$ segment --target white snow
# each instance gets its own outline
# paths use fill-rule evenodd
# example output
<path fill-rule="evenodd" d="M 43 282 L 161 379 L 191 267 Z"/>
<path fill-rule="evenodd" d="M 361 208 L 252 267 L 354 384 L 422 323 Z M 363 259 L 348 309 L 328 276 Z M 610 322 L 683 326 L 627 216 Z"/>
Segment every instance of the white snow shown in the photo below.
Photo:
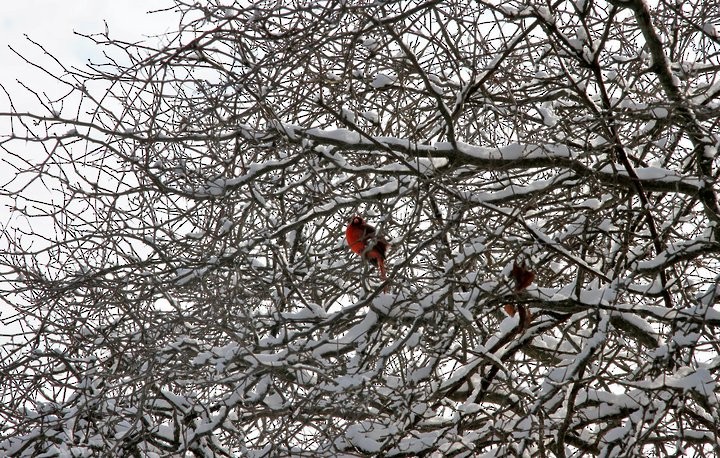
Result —
<path fill-rule="evenodd" d="M 367 49 L 372 52 L 373 52 L 380 48 L 382 46 L 381 45 L 378 40 L 377 40 L 373 38 L 367 38 L 362 41 L 362 45 Z"/>
<path fill-rule="evenodd" d="M 710 22 L 705 22 L 702 29 L 705 33 L 712 37 L 716 38 L 720 38 L 720 34 L 719 30 L 720 28 L 716 25 Z"/>
<path fill-rule="evenodd" d="M 342 109 L 341 107 L 340 117 L 342 120 L 347 121 L 351 123 L 355 123 L 356 119 L 355 114 L 351 109 L 344 107 Z"/>
<path fill-rule="evenodd" d="M 550 107 L 538 107 L 537 109 L 541 116 L 543 120 L 543 124 L 548 127 L 553 127 L 557 124 L 559 120 Z"/>
<path fill-rule="evenodd" d="M 378 424 L 374 424 L 369 421 L 359 423 L 350 425 L 345 432 L 345 436 L 348 441 L 356 447 L 366 453 L 379 453 L 382 449 L 382 442 L 384 437 L 392 433 L 385 426 Z"/>
<path fill-rule="evenodd" d="M 584 208 L 588 208 L 594 210 L 595 210 L 599 209 L 601 205 L 601 201 L 599 199 L 595 198 L 590 198 L 576 205 L 576 207 Z"/>
<path fill-rule="evenodd" d="M 373 88 L 377 89 L 381 89 L 394 84 L 397 80 L 397 78 L 391 75 L 386 74 L 382 73 L 378 73 L 370 84 Z"/>
<path fill-rule="evenodd" d="M 654 117 L 658 119 L 666 118 L 669 114 L 669 110 L 663 107 L 656 107 L 651 109 L 651 112 Z"/>
<path fill-rule="evenodd" d="M 612 219 L 608 218 L 606 218 L 601 221 L 601 223 L 596 227 L 600 230 L 604 232 L 610 232 L 617 231 L 619 228 L 613 224 L 613 223 Z"/>
<path fill-rule="evenodd" d="M 572 154 L 569 148 L 565 145 L 549 144 L 529 144 L 511 143 L 505 146 L 494 148 L 484 147 L 472 145 L 462 142 L 456 142 L 458 150 L 463 154 L 481 159 L 516 160 L 523 158 L 556 157 L 571 158 Z M 455 150 L 453 145 L 447 142 L 438 142 L 434 144 L 436 150 L 442 152 Z"/>
<path fill-rule="evenodd" d="M 674 171 L 665 168 L 657 167 L 643 167 L 634 169 L 634 170 L 640 180 L 649 181 L 659 181 L 669 183 L 677 183 L 681 182 L 686 185 L 696 187 L 699 189 L 703 187 L 703 184 L 699 179 L 687 178 Z M 618 174 L 628 176 L 628 173 L 624 170 L 614 170 L 611 165 L 605 165 L 600 171 L 601 173 L 614 174 L 612 175 Z"/>
<path fill-rule="evenodd" d="M 715 245 L 712 237 L 711 230 L 706 232 L 694 239 L 670 245 L 664 250 L 651 259 L 638 262 L 638 271 L 657 269 L 676 258 L 707 250 L 715 250 Z"/>
<path fill-rule="evenodd" d="M 316 138 L 326 140 L 332 142 L 353 144 L 357 144 L 361 142 L 361 137 L 358 132 L 343 128 L 325 130 L 313 128 L 307 130 L 307 134 L 308 134 Z"/>
<path fill-rule="evenodd" d="M 361 116 L 365 119 L 372 123 L 377 124 L 379 123 L 379 116 L 376 110 L 369 110 L 361 112 Z"/>

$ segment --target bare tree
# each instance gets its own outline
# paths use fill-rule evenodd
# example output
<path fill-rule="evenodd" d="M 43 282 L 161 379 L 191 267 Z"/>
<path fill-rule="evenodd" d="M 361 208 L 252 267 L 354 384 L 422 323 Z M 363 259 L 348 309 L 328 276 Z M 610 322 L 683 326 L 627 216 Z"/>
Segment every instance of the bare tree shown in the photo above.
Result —
<path fill-rule="evenodd" d="M 122 42 L 101 34 L 87 36 L 107 52 L 107 59 L 82 69 L 65 67 L 61 61 L 27 62 L 52 74 L 67 96 L 54 101 L 32 87 L 39 108 L 33 113 L 16 112 L 10 90 L 2 117 L 12 128 L 2 137 L 3 165 L 15 178 L 3 186 L 3 200 L 13 205 L 13 219 L 2 228 L 3 322 L 10 329 L 1 353 L 0 451 L 12 456 L 261 456 L 711 456 L 720 454 L 718 393 L 720 310 L 718 155 L 720 108 L 720 4 L 714 1 L 624 0 L 497 1 L 258 2 L 245 6 L 217 0 L 194 3 L 175 2 L 181 24 L 160 46 Z M 387 281 L 344 243 L 344 228 L 359 213 L 389 242 Z"/>

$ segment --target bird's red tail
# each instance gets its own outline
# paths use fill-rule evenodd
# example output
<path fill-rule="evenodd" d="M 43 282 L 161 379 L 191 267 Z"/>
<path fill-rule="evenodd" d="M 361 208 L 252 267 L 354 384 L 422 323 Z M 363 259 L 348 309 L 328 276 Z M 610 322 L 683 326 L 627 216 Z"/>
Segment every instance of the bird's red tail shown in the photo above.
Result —
<path fill-rule="evenodd" d="M 380 258 L 379 257 L 377 266 L 378 264 L 379 277 L 381 281 L 385 282 L 387 278 L 386 273 L 384 261 L 384 259 Z M 388 285 L 385 285 L 383 292 L 387 294 L 389 291 Z"/>
<path fill-rule="evenodd" d="M 388 242 L 381 237 L 377 235 L 374 227 L 369 225 L 359 216 L 354 216 L 346 229 L 346 240 L 351 250 L 365 259 L 378 268 L 380 278 L 384 283 L 387 279 L 385 266 L 384 262 L 386 253 L 389 247 Z M 387 284 L 384 289 L 384 293 L 388 293 Z"/>

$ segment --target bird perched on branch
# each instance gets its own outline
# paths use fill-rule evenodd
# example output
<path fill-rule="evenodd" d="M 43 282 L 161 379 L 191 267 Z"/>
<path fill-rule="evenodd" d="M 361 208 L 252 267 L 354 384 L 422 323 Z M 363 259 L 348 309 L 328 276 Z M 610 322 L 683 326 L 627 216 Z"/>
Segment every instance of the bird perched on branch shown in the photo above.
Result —
<path fill-rule="evenodd" d="M 535 273 L 528 268 L 525 264 L 525 262 L 520 263 L 514 262 L 513 267 L 511 271 L 510 276 L 514 281 L 515 285 L 515 292 L 520 292 L 526 289 L 531 285 L 535 278 Z"/>
<path fill-rule="evenodd" d="M 514 282 L 514 290 L 516 293 L 520 293 L 529 287 L 535 279 L 535 273 L 526 266 L 524 262 L 520 263 L 514 262 L 509 276 Z M 520 318 L 521 326 L 523 329 L 527 328 L 533 317 L 529 310 L 525 306 L 520 304 L 517 306 L 510 304 L 505 304 L 504 309 L 508 315 L 513 316 L 518 312 L 520 312 Z"/>
<path fill-rule="evenodd" d="M 365 259 L 378 268 L 380 279 L 384 281 L 386 278 L 385 264 L 386 252 L 389 246 L 388 242 L 383 238 L 377 235 L 374 227 L 366 223 L 362 217 L 356 215 L 351 220 L 346 229 L 346 240 L 351 250 Z"/>

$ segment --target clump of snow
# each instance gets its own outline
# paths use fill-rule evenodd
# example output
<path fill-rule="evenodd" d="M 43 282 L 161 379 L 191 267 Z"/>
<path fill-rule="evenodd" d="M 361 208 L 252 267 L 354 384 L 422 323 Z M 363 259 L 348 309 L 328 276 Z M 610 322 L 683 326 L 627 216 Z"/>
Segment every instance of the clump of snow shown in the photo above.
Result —
<path fill-rule="evenodd" d="M 390 311 L 395 303 L 395 297 L 390 294 L 381 294 L 374 299 L 372 303 L 373 309 L 382 315 L 387 315 Z"/>
<path fill-rule="evenodd" d="M 204 230 L 197 230 L 187 234 L 186 237 L 192 239 L 200 239 L 204 237 L 206 233 Z"/>
<path fill-rule="evenodd" d="M 715 379 L 708 369 L 702 368 L 681 367 L 673 374 L 669 376 L 659 376 L 651 385 L 666 386 L 683 390 L 685 392 L 694 392 L 706 398 L 710 404 L 717 405 L 718 401 L 717 396 L 714 392 L 716 388 L 717 383 Z"/>
<path fill-rule="evenodd" d="M 547 6 L 539 6 L 541 7 L 537 8 L 537 12 L 542 19 L 546 22 L 549 23 L 553 23 L 554 19 L 552 14 L 550 10 Z"/>
<path fill-rule="evenodd" d="M 344 108 L 341 108 L 340 116 L 342 120 L 347 121 L 351 123 L 355 123 L 356 117 L 355 118 L 355 113 L 351 110 L 347 108 L 343 107 Z"/>
<path fill-rule="evenodd" d="M 718 26 L 710 22 L 707 22 L 703 24 L 703 31 L 710 36 L 716 38 L 720 38 L 720 32 Z"/>
<path fill-rule="evenodd" d="M 342 78 L 338 75 L 335 74 L 331 72 L 328 72 L 324 74 L 326 80 L 330 82 L 340 82 Z"/>
<path fill-rule="evenodd" d="M 551 108 L 547 107 L 538 107 L 537 109 L 541 116 L 543 120 L 543 124 L 548 127 L 554 127 L 558 123 L 558 119 Z"/>
<path fill-rule="evenodd" d="M 667 118 L 669 114 L 669 110 L 663 107 L 656 107 L 651 109 L 651 113 L 654 117 L 658 119 Z"/>
<path fill-rule="evenodd" d="M 590 198 L 576 205 L 576 207 L 587 208 L 594 210 L 596 210 L 600 208 L 601 204 L 600 200 L 596 198 Z"/>
<path fill-rule="evenodd" d="M 353 445 L 364 452 L 369 453 L 379 453 L 382 449 L 383 441 L 386 436 L 394 433 L 395 428 L 388 428 L 383 425 L 378 424 L 374 424 L 368 421 L 350 425 L 345 432 L 345 438 Z"/>
<path fill-rule="evenodd" d="M 376 110 L 369 110 L 361 112 L 361 116 L 368 121 L 372 123 L 377 124 L 379 123 L 379 116 Z"/>
<path fill-rule="evenodd" d="M 606 232 L 610 232 L 617 231 L 619 228 L 615 225 L 613 223 L 612 219 L 608 218 L 606 218 L 596 227 L 601 231 Z"/>
<path fill-rule="evenodd" d="M 362 41 L 362 46 L 372 52 L 377 51 L 381 46 L 379 41 L 373 38 L 368 38 Z"/>
<path fill-rule="evenodd" d="M 383 73 L 378 73 L 370 84 L 375 89 L 380 89 L 384 88 L 393 84 L 397 81 L 397 77 Z"/>

